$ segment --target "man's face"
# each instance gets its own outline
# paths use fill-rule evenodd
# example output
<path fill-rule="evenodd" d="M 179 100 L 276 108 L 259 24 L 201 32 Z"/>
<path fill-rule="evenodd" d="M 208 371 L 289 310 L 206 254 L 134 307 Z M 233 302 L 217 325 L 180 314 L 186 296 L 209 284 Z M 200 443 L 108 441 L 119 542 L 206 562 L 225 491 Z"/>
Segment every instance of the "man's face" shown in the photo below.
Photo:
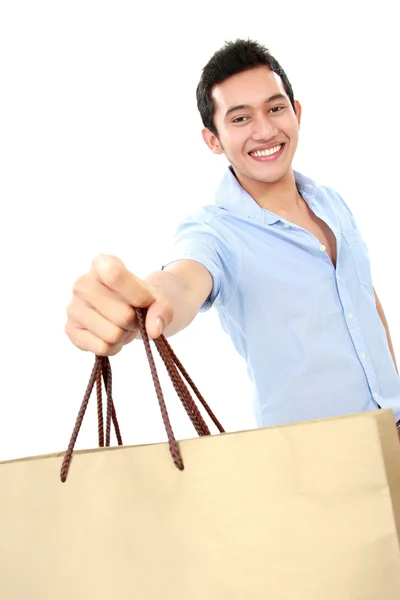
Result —
<path fill-rule="evenodd" d="M 204 139 L 213 152 L 219 154 L 224 153 L 241 181 L 247 178 L 261 182 L 272 183 L 279 181 L 288 173 L 297 147 L 301 110 L 300 104 L 296 102 L 296 114 L 285 91 L 280 77 L 266 67 L 261 66 L 235 75 L 213 88 L 212 96 L 216 107 L 214 122 L 218 132 L 218 138 L 207 129 L 202 130 Z"/>

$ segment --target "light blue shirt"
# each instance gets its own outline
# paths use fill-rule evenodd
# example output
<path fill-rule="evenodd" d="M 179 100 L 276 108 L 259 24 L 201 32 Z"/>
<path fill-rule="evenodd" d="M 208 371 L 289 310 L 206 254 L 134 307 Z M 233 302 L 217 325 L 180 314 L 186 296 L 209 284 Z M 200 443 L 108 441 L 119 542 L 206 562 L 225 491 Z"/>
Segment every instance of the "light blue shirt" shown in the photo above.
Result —
<path fill-rule="evenodd" d="M 396 420 L 400 418 L 400 381 L 391 356 L 385 331 L 376 308 L 367 249 L 351 212 L 339 194 L 295 172 L 298 190 L 313 212 L 329 226 L 337 239 L 337 264 L 335 268 L 325 249 L 314 235 L 266 209 L 262 209 L 240 185 L 229 168 L 217 193 L 215 205 L 206 206 L 181 223 L 177 232 L 170 262 L 182 259 L 198 260 L 210 273 L 213 280 L 212 294 L 200 310 L 215 306 L 223 327 L 247 365 L 249 375 L 254 385 L 254 407 L 258 426 L 276 425 L 384 408 L 393 408 Z"/>

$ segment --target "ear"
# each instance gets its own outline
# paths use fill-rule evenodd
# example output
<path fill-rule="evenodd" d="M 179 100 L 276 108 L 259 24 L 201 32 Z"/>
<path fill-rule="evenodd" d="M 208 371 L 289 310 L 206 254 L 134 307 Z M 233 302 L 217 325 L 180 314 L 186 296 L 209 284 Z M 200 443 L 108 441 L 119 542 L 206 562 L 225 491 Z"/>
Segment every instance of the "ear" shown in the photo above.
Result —
<path fill-rule="evenodd" d="M 208 128 L 204 128 L 202 131 L 202 136 L 204 141 L 211 151 L 215 154 L 223 154 L 224 152 L 222 147 L 216 135 L 211 132 Z"/>
<path fill-rule="evenodd" d="M 302 111 L 302 107 L 299 101 L 295 100 L 295 105 L 296 117 L 298 122 L 298 126 L 300 130 L 301 119 Z"/>

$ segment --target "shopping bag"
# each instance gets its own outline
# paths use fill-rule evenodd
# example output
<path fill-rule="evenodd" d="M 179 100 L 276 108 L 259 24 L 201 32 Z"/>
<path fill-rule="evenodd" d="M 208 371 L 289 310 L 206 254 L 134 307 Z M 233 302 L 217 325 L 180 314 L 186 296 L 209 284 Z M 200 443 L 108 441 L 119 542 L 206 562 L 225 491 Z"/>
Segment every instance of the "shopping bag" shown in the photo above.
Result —
<path fill-rule="evenodd" d="M 256 430 L 225 433 L 164 338 L 159 338 L 156 345 L 199 437 L 178 442 L 174 437 L 144 326 L 144 312 L 138 311 L 139 323 L 168 437 L 168 443 L 123 447 L 113 397 L 109 360 L 98 356 L 67 452 L 0 463 L 0 600 L 262 600 L 400 600 L 400 449 L 393 414 L 386 410 Z M 100 449 L 72 451 L 93 385 L 97 386 Z M 208 413 L 220 434 L 210 435 L 205 420 Z M 104 419 L 101 400 L 102 381 L 107 393 L 107 411 Z M 115 428 L 119 446 L 109 447 L 111 426 Z M 203 407 L 199 409 L 182 381 L 186 380 Z"/>

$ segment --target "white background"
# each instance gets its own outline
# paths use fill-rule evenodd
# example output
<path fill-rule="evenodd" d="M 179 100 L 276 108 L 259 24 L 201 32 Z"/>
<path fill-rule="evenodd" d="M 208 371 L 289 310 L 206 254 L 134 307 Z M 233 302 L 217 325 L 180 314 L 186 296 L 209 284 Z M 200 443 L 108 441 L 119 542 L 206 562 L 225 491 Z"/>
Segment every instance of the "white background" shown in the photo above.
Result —
<path fill-rule="evenodd" d="M 195 102 L 195 90 L 203 65 L 226 40 L 247 36 L 266 44 L 284 67 L 303 108 L 300 144 L 293 167 L 325 184 L 336 188 L 353 210 L 370 250 L 374 282 L 388 318 L 394 344 L 400 357 L 400 333 L 398 269 L 398 140 L 400 135 L 398 65 L 400 51 L 396 2 L 280 2 L 120 2 L 116 1 L 24 2 L 2 0 L 0 7 L 0 68 L 1 336 L 0 459 L 65 450 L 94 359 L 74 348 L 64 334 L 65 312 L 74 279 L 86 272 L 97 253 L 116 254 L 140 277 L 161 265 L 179 220 L 199 206 L 213 201 L 214 191 L 226 167 L 225 158 L 212 155 L 201 140 L 201 125 Z M 236 356 L 213 311 L 198 317 L 188 330 L 171 339 L 175 350 L 228 430 L 253 427 L 250 393 L 244 362 Z M 115 401 L 125 443 L 155 442 L 165 438 L 142 346 L 138 341 L 113 359 Z M 167 385 L 166 392 L 177 437 L 186 437 L 194 434 Z M 94 397 L 77 447 L 91 447 L 97 445 Z"/>

